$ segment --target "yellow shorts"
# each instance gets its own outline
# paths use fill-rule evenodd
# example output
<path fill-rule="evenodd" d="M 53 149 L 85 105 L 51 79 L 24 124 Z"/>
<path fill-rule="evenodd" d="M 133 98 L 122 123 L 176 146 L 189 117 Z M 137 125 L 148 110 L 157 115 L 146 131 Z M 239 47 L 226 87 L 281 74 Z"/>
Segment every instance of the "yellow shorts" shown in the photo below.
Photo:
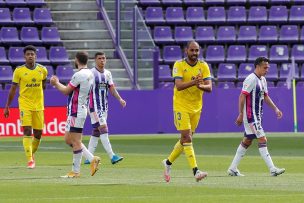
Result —
<path fill-rule="evenodd" d="M 20 118 L 21 126 L 31 126 L 33 129 L 42 130 L 44 126 L 44 111 L 36 111 L 24 110 L 20 110 Z"/>
<path fill-rule="evenodd" d="M 201 111 L 196 113 L 191 113 L 176 111 L 174 111 L 174 122 L 177 130 L 186 130 L 191 129 L 192 132 L 195 132 L 195 130 L 197 127 L 200 119 Z"/>

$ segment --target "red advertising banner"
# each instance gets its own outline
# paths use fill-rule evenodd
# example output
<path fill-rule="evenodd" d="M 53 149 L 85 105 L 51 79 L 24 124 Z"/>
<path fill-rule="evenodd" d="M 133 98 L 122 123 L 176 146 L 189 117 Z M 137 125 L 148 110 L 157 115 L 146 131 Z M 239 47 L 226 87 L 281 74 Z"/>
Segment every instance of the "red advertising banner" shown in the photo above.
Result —
<path fill-rule="evenodd" d="M 43 135 L 50 136 L 60 136 L 64 135 L 65 131 L 66 113 L 66 107 L 45 107 L 44 115 L 45 117 L 45 123 L 43 131 Z M 22 136 L 23 132 L 22 128 L 20 124 L 19 113 L 19 109 L 17 108 L 10 108 L 10 114 L 9 118 L 4 118 L 3 113 L 4 108 L 0 108 L 0 136 Z"/>

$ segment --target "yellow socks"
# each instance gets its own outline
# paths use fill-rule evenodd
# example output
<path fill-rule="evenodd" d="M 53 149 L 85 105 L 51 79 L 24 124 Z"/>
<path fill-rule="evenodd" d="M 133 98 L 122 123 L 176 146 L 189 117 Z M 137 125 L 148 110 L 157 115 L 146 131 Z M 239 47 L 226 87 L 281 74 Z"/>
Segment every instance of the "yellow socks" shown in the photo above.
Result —
<path fill-rule="evenodd" d="M 196 167 L 197 167 L 196 159 L 194 151 L 192 144 L 193 143 L 185 143 L 183 144 L 184 150 L 184 152 L 187 158 L 189 164 L 192 169 Z"/>
<path fill-rule="evenodd" d="M 23 139 L 23 143 L 25 154 L 27 158 L 28 161 L 31 161 L 32 159 L 32 137 L 30 136 L 24 136 Z"/>
<path fill-rule="evenodd" d="M 184 151 L 184 147 L 183 146 L 180 142 L 180 140 L 178 140 L 178 141 L 175 145 L 173 150 L 169 156 L 168 159 L 172 164 L 176 159 L 177 158 L 178 158 L 180 154 Z"/>
<path fill-rule="evenodd" d="M 40 139 L 38 139 L 34 137 L 33 136 L 32 145 L 32 153 L 34 154 L 37 150 L 40 143 Z"/>

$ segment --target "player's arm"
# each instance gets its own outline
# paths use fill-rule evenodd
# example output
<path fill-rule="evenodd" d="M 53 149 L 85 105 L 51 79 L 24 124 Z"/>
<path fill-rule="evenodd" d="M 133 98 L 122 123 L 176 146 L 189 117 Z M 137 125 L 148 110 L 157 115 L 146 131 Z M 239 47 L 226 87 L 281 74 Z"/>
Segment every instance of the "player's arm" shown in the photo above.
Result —
<path fill-rule="evenodd" d="M 66 86 L 59 82 L 59 80 L 57 76 L 52 76 L 50 80 L 51 85 L 55 86 L 55 88 L 59 90 L 59 91 L 65 95 L 69 95 L 73 90 L 75 87 L 69 83 L 70 84 Z"/>
<path fill-rule="evenodd" d="M 200 77 L 196 77 L 195 79 L 188 82 L 183 82 L 182 78 L 176 77 L 175 78 L 175 85 L 178 91 L 184 90 L 190 87 L 199 85 L 199 84 L 203 82 L 203 79 Z"/>
<path fill-rule="evenodd" d="M 126 101 L 123 99 L 121 97 L 115 87 L 114 85 L 115 84 L 111 85 L 109 89 L 110 89 L 110 93 L 119 101 L 123 108 L 124 107 L 126 106 Z"/>
<path fill-rule="evenodd" d="M 243 92 L 242 92 L 239 97 L 239 114 L 235 123 L 238 125 L 241 125 L 243 121 L 243 111 L 245 103 L 246 97 L 247 95 Z"/>
<path fill-rule="evenodd" d="M 282 118 L 283 115 L 279 108 L 277 107 L 267 93 L 266 95 L 265 93 L 264 101 L 265 99 L 266 104 L 272 108 L 275 112 L 277 116 L 278 119 Z"/>
<path fill-rule="evenodd" d="M 205 92 L 210 92 L 208 93 L 212 92 L 212 83 L 211 79 L 205 79 L 201 85 L 200 83 L 197 87 L 201 90 Z"/>
<path fill-rule="evenodd" d="M 18 83 L 17 85 L 17 83 L 13 83 L 9 91 L 8 98 L 5 106 L 4 113 L 4 117 L 7 118 L 9 117 L 9 108 L 15 96 Z"/>
<path fill-rule="evenodd" d="M 42 80 L 42 88 L 45 89 L 46 89 L 46 79 L 44 80 Z"/>

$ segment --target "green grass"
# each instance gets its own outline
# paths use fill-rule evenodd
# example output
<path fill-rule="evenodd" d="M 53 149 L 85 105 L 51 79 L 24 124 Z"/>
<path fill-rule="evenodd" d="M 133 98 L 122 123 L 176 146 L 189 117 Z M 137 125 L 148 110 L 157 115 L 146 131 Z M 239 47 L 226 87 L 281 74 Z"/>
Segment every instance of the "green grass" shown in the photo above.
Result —
<path fill-rule="evenodd" d="M 45 137 L 36 156 L 36 168 L 32 170 L 26 169 L 26 162 L 22 144 L 22 137 L 12 138 L 0 138 L 0 202 L 124 202 L 168 202 L 181 203 L 190 202 L 287 202 L 304 202 L 304 184 L 303 163 L 304 159 L 303 140 L 304 134 L 290 134 L 284 133 L 268 135 L 269 150 L 274 162 L 277 166 L 286 168 L 286 173 L 277 177 L 270 177 L 267 167 L 259 155 L 256 141 L 251 147 L 238 168 L 247 176 L 243 177 L 228 177 L 226 171 L 233 157 L 242 136 L 241 134 L 224 134 L 203 134 L 195 135 L 194 142 L 198 163 L 201 169 L 206 170 L 209 174 L 208 178 L 197 184 L 183 154 L 174 164 L 172 172 L 172 181 L 168 184 L 163 181 L 161 160 L 167 157 L 177 140 L 178 135 L 113 136 L 111 140 L 114 150 L 126 158 L 113 167 L 99 142 L 97 153 L 102 159 L 101 168 L 93 178 L 89 174 L 89 169 L 87 165 L 82 165 L 81 178 L 77 179 L 61 179 L 60 176 L 71 170 L 72 154 L 70 148 L 65 145 L 62 137 Z M 88 144 L 88 136 L 83 141 Z"/>

